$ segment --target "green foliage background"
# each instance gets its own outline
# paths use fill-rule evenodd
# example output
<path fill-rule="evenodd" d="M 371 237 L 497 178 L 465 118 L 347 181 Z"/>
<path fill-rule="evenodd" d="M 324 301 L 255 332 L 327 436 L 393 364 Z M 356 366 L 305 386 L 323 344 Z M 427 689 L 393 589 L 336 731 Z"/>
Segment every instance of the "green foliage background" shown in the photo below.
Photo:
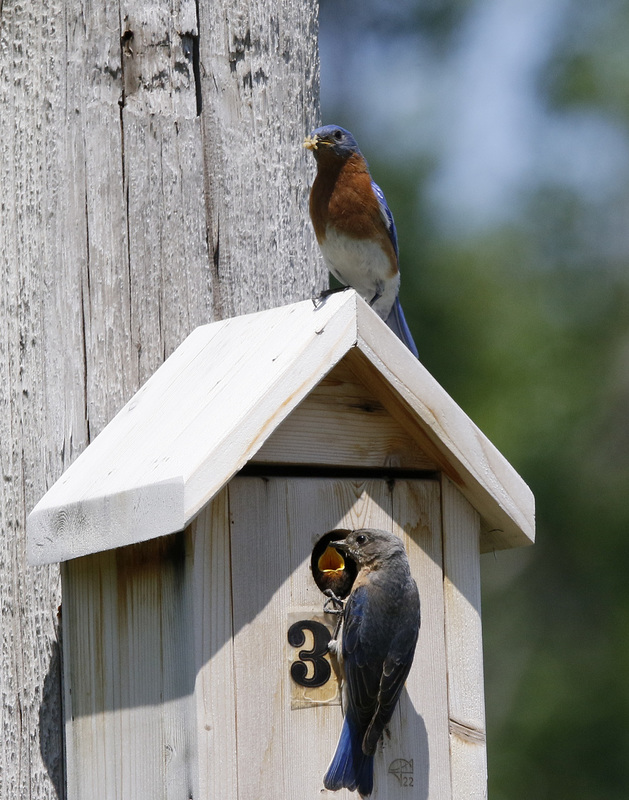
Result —
<path fill-rule="evenodd" d="M 403 279 L 401 299 L 423 363 L 519 471 L 534 491 L 537 504 L 537 543 L 534 548 L 483 556 L 483 596 L 490 800 L 625 800 L 629 795 L 629 334 L 629 185 L 624 183 L 590 192 L 562 179 L 561 171 L 524 182 L 519 191 L 517 208 L 510 218 L 477 228 L 441 226 L 425 186 L 439 163 L 439 155 L 419 147 L 415 158 L 400 159 L 378 146 L 378 135 L 403 122 L 388 117 L 372 126 L 366 142 L 360 131 L 366 115 L 378 113 L 378 99 L 357 93 L 351 71 L 351 52 L 377 37 L 394 41 L 400 30 L 415 30 L 435 58 L 461 46 L 460 27 L 487 4 L 484 0 L 406 0 L 394 8 L 376 0 L 323 0 L 321 21 L 322 59 L 336 47 L 328 83 L 338 78 L 333 101 L 323 96 L 323 121 L 340 123 L 354 132 L 394 213 L 399 233 Z M 550 114 L 582 113 L 613 125 L 621 142 L 629 142 L 629 2 L 625 0 L 561 0 L 561 29 L 535 77 L 535 101 Z M 618 175 L 628 168 L 620 146 Z M 596 140 L 583 158 L 598 158 Z M 337 25 L 353 31 L 340 39 Z"/>

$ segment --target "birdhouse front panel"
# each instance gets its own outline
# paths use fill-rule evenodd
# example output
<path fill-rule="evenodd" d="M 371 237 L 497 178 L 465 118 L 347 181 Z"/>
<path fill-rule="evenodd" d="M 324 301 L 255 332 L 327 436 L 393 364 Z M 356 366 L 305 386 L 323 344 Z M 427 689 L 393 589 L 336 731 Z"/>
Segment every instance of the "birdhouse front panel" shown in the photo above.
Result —
<path fill-rule="evenodd" d="M 184 532 L 152 542 L 70 561 L 64 569 L 64 624 L 69 798 L 140 800 L 207 798 L 355 797 L 350 791 L 329 792 L 321 781 L 334 752 L 343 721 L 335 657 L 317 647 L 318 624 L 332 635 L 338 618 L 323 611 L 326 598 L 312 576 L 312 554 L 323 536 L 336 529 L 380 528 L 397 534 L 403 541 L 421 597 L 421 626 L 413 665 L 391 721 L 375 755 L 374 797 L 392 799 L 484 797 L 484 729 L 478 595 L 478 516 L 454 487 L 437 479 L 246 477 L 234 478 Z M 308 684 L 316 672 L 325 679 L 317 687 Z"/>

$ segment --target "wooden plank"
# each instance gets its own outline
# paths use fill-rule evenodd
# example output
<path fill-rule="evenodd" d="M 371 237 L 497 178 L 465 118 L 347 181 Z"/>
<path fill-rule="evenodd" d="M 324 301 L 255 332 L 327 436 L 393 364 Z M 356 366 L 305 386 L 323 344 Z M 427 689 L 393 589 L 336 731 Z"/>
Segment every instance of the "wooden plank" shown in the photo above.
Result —
<path fill-rule="evenodd" d="M 422 452 L 417 443 L 380 402 L 375 399 L 372 392 L 358 380 L 345 362 L 341 362 L 331 371 L 276 429 L 252 458 L 252 462 L 335 466 L 369 468 L 400 468 L 422 470 L 435 470 L 437 465 Z"/>
<path fill-rule="evenodd" d="M 480 584 L 479 515 L 451 482 L 445 477 L 442 483 L 445 621 L 448 683 L 448 697 L 453 800 L 484 800 L 487 795 L 487 777 Z"/>
<path fill-rule="evenodd" d="M 189 540 L 183 532 L 145 544 L 69 561 L 63 573 L 64 613 L 66 743 L 68 800 L 186 800 L 198 794 L 196 755 L 196 718 L 193 699 L 194 673 Z"/>
<path fill-rule="evenodd" d="M 87 499 L 61 508 L 40 506 L 40 510 L 32 518 L 29 529 L 29 557 L 32 563 L 44 563 L 63 560 L 70 551 L 77 557 L 144 541 L 168 534 L 184 528 L 184 483 L 181 477 L 171 479 L 103 497 Z"/>
<path fill-rule="evenodd" d="M 111 551 L 105 554 L 76 560 L 65 565 L 62 570 L 64 589 L 63 635 L 64 639 L 64 706 L 66 726 L 65 747 L 67 798 L 71 800 L 84 796 L 98 798 L 101 791 L 116 798 L 122 751 L 120 747 L 105 747 L 116 737 L 117 727 L 114 715 L 105 713 L 105 708 L 112 708 L 116 701 L 115 693 L 116 671 L 120 662 L 117 620 L 115 616 L 115 553 Z"/>
<path fill-rule="evenodd" d="M 342 723 L 340 707 L 326 704 L 292 711 L 286 635 L 288 614 L 298 609 L 305 614 L 320 612 L 323 599 L 310 575 L 309 560 L 313 546 L 323 533 L 336 527 L 392 527 L 391 513 L 412 498 L 405 520 L 409 536 L 395 525 L 394 530 L 405 537 L 412 568 L 418 581 L 426 609 L 415 663 L 386 738 L 376 757 L 376 796 L 392 800 L 408 799 L 409 790 L 389 768 L 401 759 L 413 763 L 414 797 L 449 800 L 450 779 L 444 645 L 439 482 L 401 482 L 391 490 L 385 481 L 361 481 L 243 478 L 232 481 L 229 488 L 232 523 L 232 575 L 234 583 L 234 672 L 237 688 L 238 796 L 274 800 L 279 796 L 333 796 L 322 788 L 322 777 L 333 754 Z M 341 799 L 354 796 L 344 790 L 334 796 Z"/>
<path fill-rule="evenodd" d="M 228 492 L 226 487 L 201 513 L 191 525 L 194 559 L 193 619 L 195 642 L 194 661 L 197 673 L 195 688 L 198 745 L 199 797 L 233 800 L 238 797 L 236 714 L 236 687 L 234 683 L 234 654 L 232 619 L 232 603 L 230 530 Z"/>
<path fill-rule="evenodd" d="M 409 749 L 408 742 L 399 753 L 392 753 L 385 762 L 389 769 L 394 758 L 403 757 L 414 762 L 412 791 L 406 786 L 396 785 L 396 792 L 390 796 L 403 800 L 410 796 L 425 800 L 451 800 L 451 786 L 448 730 L 444 603 L 440 490 L 439 481 L 396 481 L 393 493 L 391 515 L 398 525 L 395 530 L 403 535 L 412 571 L 420 591 L 421 623 L 414 664 L 406 684 L 410 704 L 406 708 L 413 709 L 418 719 L 409 738 L 413 744 Z M 388 775 L 388 788 L 396 782 Z M 397 712 L 392 722 L 396 726 Z"/>
<path fill-rule="evenodd" d="M 305 616 L 322 610 L 323 598 L 309 574 L 309 561 L 312 547 L 320 536 L 335 525 L 334 506 L 330 509 L 329 484 L 324 488 L 317 482 L 246 478 L 233 480 L 229 487 L 232 522 L 232 570 L 234 613 L 234 677 L 237 688 L 238 749 L 237 754 L 239 798 L 255 797 L 259 800 L 275 800 L 280 797 L 318 796 L 324 771 L 331 756 L 330 744 L 334 737 L 329 705 L 291 710 L 290 661 L 287 633 L 290 614 L 301 610 Z"/>

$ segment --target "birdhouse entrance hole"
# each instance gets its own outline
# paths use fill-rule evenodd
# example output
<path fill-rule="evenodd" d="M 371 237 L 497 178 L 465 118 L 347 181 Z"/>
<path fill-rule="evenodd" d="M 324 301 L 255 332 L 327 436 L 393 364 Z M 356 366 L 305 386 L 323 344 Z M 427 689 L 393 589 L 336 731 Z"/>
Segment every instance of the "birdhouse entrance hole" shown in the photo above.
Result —
<path fill-rule="evenodd" d="M 332 542 L 345 539 L 350 530 L 342 529 L 335 529 L 325 534 L 318 540 L 313 549 L 311 559 L 311 566 L 312 576 L 320 591 L 329 597 L 331 591 L 337 598 L 344 600 L 349 594 L 357 573 L 357 565 L 350 557 L 333 547 Z"/>

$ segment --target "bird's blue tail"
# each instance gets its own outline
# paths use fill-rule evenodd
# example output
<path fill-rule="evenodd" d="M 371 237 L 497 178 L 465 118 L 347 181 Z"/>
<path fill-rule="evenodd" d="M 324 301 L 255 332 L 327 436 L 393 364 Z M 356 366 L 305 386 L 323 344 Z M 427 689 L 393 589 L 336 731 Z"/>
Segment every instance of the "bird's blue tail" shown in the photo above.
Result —
<path fill-rule="evenodd" d="M 386 322 L 390 329 L 395 333 L 414 355 L 417 358 L 419 358 L 417 349 L 405 319 L 404 314 L 399 299 L 397 296 L 395 302 L 390 312 Z"/>
<path fill-rule="evenodd" d="M 335 754 L 323 780 L 325 789 L 336 791 L 342 788 L 346 788 L 352 791 L 357 790 L 362 797 L 368 797 L 373 789 L 373 756 L 365 755 L 362 750 L 361 738 L 353 728 L 350 718 L 346 715 Z"/>

